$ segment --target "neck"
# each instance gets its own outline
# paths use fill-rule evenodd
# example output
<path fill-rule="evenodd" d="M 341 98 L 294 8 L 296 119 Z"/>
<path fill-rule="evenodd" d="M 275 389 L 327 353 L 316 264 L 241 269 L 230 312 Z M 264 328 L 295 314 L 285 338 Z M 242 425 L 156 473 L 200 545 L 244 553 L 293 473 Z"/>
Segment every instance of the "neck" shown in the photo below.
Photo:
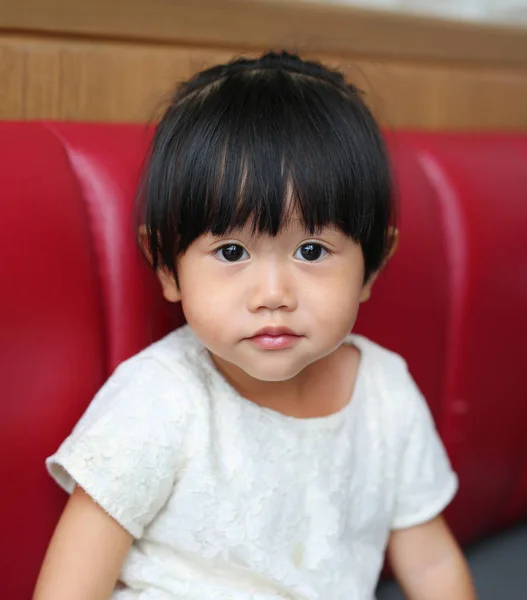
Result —
<path fill-rule="evenodd" d="M 272 409 L 287 415 L 303 418 L 324 416 L 340 410 L 350 399 L 360 356 L 359 351 L 352 346 L 343 345 L 329 355 L 311 364 L 294 377 L 288 380 L 275 382 L 263 381 L 253 378 L 238 367 L 212 355 L 215 365 L 232 387 L 243 397 L 258 405 Z"/>

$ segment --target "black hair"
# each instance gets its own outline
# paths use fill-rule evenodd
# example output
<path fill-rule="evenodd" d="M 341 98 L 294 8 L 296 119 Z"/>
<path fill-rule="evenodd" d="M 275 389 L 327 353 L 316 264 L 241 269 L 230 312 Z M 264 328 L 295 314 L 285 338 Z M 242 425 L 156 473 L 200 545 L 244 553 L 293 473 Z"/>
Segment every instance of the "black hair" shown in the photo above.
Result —
<path fill-rule="evenodd" d="M 389 227 L 395 218 L 387 153 L 378 126 L 357 88 L 345 81 L 343 75 L 316 62 L 307 61 L 286 52 L 266 54 L 255 60 L 240 59 L 202 71 L 179 87 L 156 129 L 139 194 L 140 218 L 146 229 L 146 245 L 154 268 L 164 266 L 176 275 L 176 257 L 205 232 L 222 235 L 251 222 L 254 232 L 275 236 L 286 223 L 291 199 L 311 234 L 323 226 L 334 225 L 362 246 L 365 265 L 365 280 L 382 266 L 390 247 Z"/>

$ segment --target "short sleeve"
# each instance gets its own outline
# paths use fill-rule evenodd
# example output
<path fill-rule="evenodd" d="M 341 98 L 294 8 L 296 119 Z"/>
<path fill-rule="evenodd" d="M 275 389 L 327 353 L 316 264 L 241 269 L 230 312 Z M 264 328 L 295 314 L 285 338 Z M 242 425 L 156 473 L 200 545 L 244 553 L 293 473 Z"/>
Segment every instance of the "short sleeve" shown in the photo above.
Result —
<path fill-rule="evenodd" d="M 399 463 L 394 511 L 391 525 L 392 529 L 402 529 L 426 522 L 439 515 L 451 501 L 457 492 L 458 480 L 453 470 L 427 404 L 421 393 L 405 367 L 405 379 L 403 389 L 405 411 L 408 417 L 408 425 Z"/>
<path fill-rule="evenodd" d="M 54 455 L 45 460 L 48 471 L 60 486 L 70 494 L 77 484 L 99 505 L 135 538 L 141 537 L 145 528 L 163 507 L 171 493 L 186 456 L 185 432 L 189 429 L 186 402 L 179 398 L 177 380 L 167 368 L 153 359 L 135 357 L 120 366 L 97 394 L 69 436 Z"/>

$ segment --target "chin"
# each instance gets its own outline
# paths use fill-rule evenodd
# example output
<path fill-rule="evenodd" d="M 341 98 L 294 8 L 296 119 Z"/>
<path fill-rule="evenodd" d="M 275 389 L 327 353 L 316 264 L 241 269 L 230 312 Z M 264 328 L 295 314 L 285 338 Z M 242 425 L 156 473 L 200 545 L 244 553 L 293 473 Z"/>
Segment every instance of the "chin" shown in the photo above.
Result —
<path fill-rule="evenodd" d="M 265 382 L 281 382 L 290 380 L 299 374 L 307 365 L 284 365 L 282 361 L 282 364 L 276 365 L 270 365 L 263 367 L 262 365 L 254 366 L 241 366 L 239 367 L 245 371 L 245 373 L 254 379 Z"/>

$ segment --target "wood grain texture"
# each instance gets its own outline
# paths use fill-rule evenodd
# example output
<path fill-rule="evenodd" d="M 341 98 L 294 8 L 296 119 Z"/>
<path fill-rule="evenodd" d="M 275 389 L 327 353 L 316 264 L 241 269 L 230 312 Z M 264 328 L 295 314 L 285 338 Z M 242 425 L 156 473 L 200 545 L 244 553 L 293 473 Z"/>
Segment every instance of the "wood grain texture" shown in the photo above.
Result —
<path fill-rule="evenodd" d="M 0 119 L 4 118 L 17 119 L 24 118 L 26 112 L 24 107 L 25 87 L 25 65 L 24 54 L 19 45 L 0 44 Z"/>
<path fill-rule="evenodd" d="M 0 0 L 0 119 L 48 119 L 143 122 L 156 119 L 177 83 L 190 77 L 195 71 L 240 55 L 255 55 L 267 48 L 289 48 L 343 70 L 348 79 L 366 91 L 369 104 L 384 126 L 391 128 L 454 129 L 527 129 L 527 30 L 517 30 L 376 13 L 291 0 L 280 2 L 257 0 L 187 0 L 93 0 L 88 3 L 77 0 Z"/>
<path fill-rule="evenodd" d="M 0 0 L 0 31 L 45 32 L 53 34 L 135 40 L 203 47 L 232 48 L 242 51 L 287 47 L 300 50 L 349 56 L 393 57 L 402 60 L 431 60 L 527 66 L 527 34 L 525 29 L 442 20 L 433 18 L 368 10 L 353 7 L 284 0 L 89 0 Z"/>
<path fill-rule="evenodd" d="M 128 43 L 96 42 L 24 37 L 0 38 L 0 117 L 7 119 L 31 119 L 42 118 L 71 120 L 143 122 L 156 119 L 177 83 L 187 78 L 198 69 L 229 59 L 235 54 L 231 51 Z M 369 104 L 382 123 L 389 128 L 464 129 L 527 129 L 527 69 L 438 65 L 394 61 L 348 60 L 333 56 L 317 54 L 316 58 L 342 70 L 350 80 L 366 91 Z"/>

